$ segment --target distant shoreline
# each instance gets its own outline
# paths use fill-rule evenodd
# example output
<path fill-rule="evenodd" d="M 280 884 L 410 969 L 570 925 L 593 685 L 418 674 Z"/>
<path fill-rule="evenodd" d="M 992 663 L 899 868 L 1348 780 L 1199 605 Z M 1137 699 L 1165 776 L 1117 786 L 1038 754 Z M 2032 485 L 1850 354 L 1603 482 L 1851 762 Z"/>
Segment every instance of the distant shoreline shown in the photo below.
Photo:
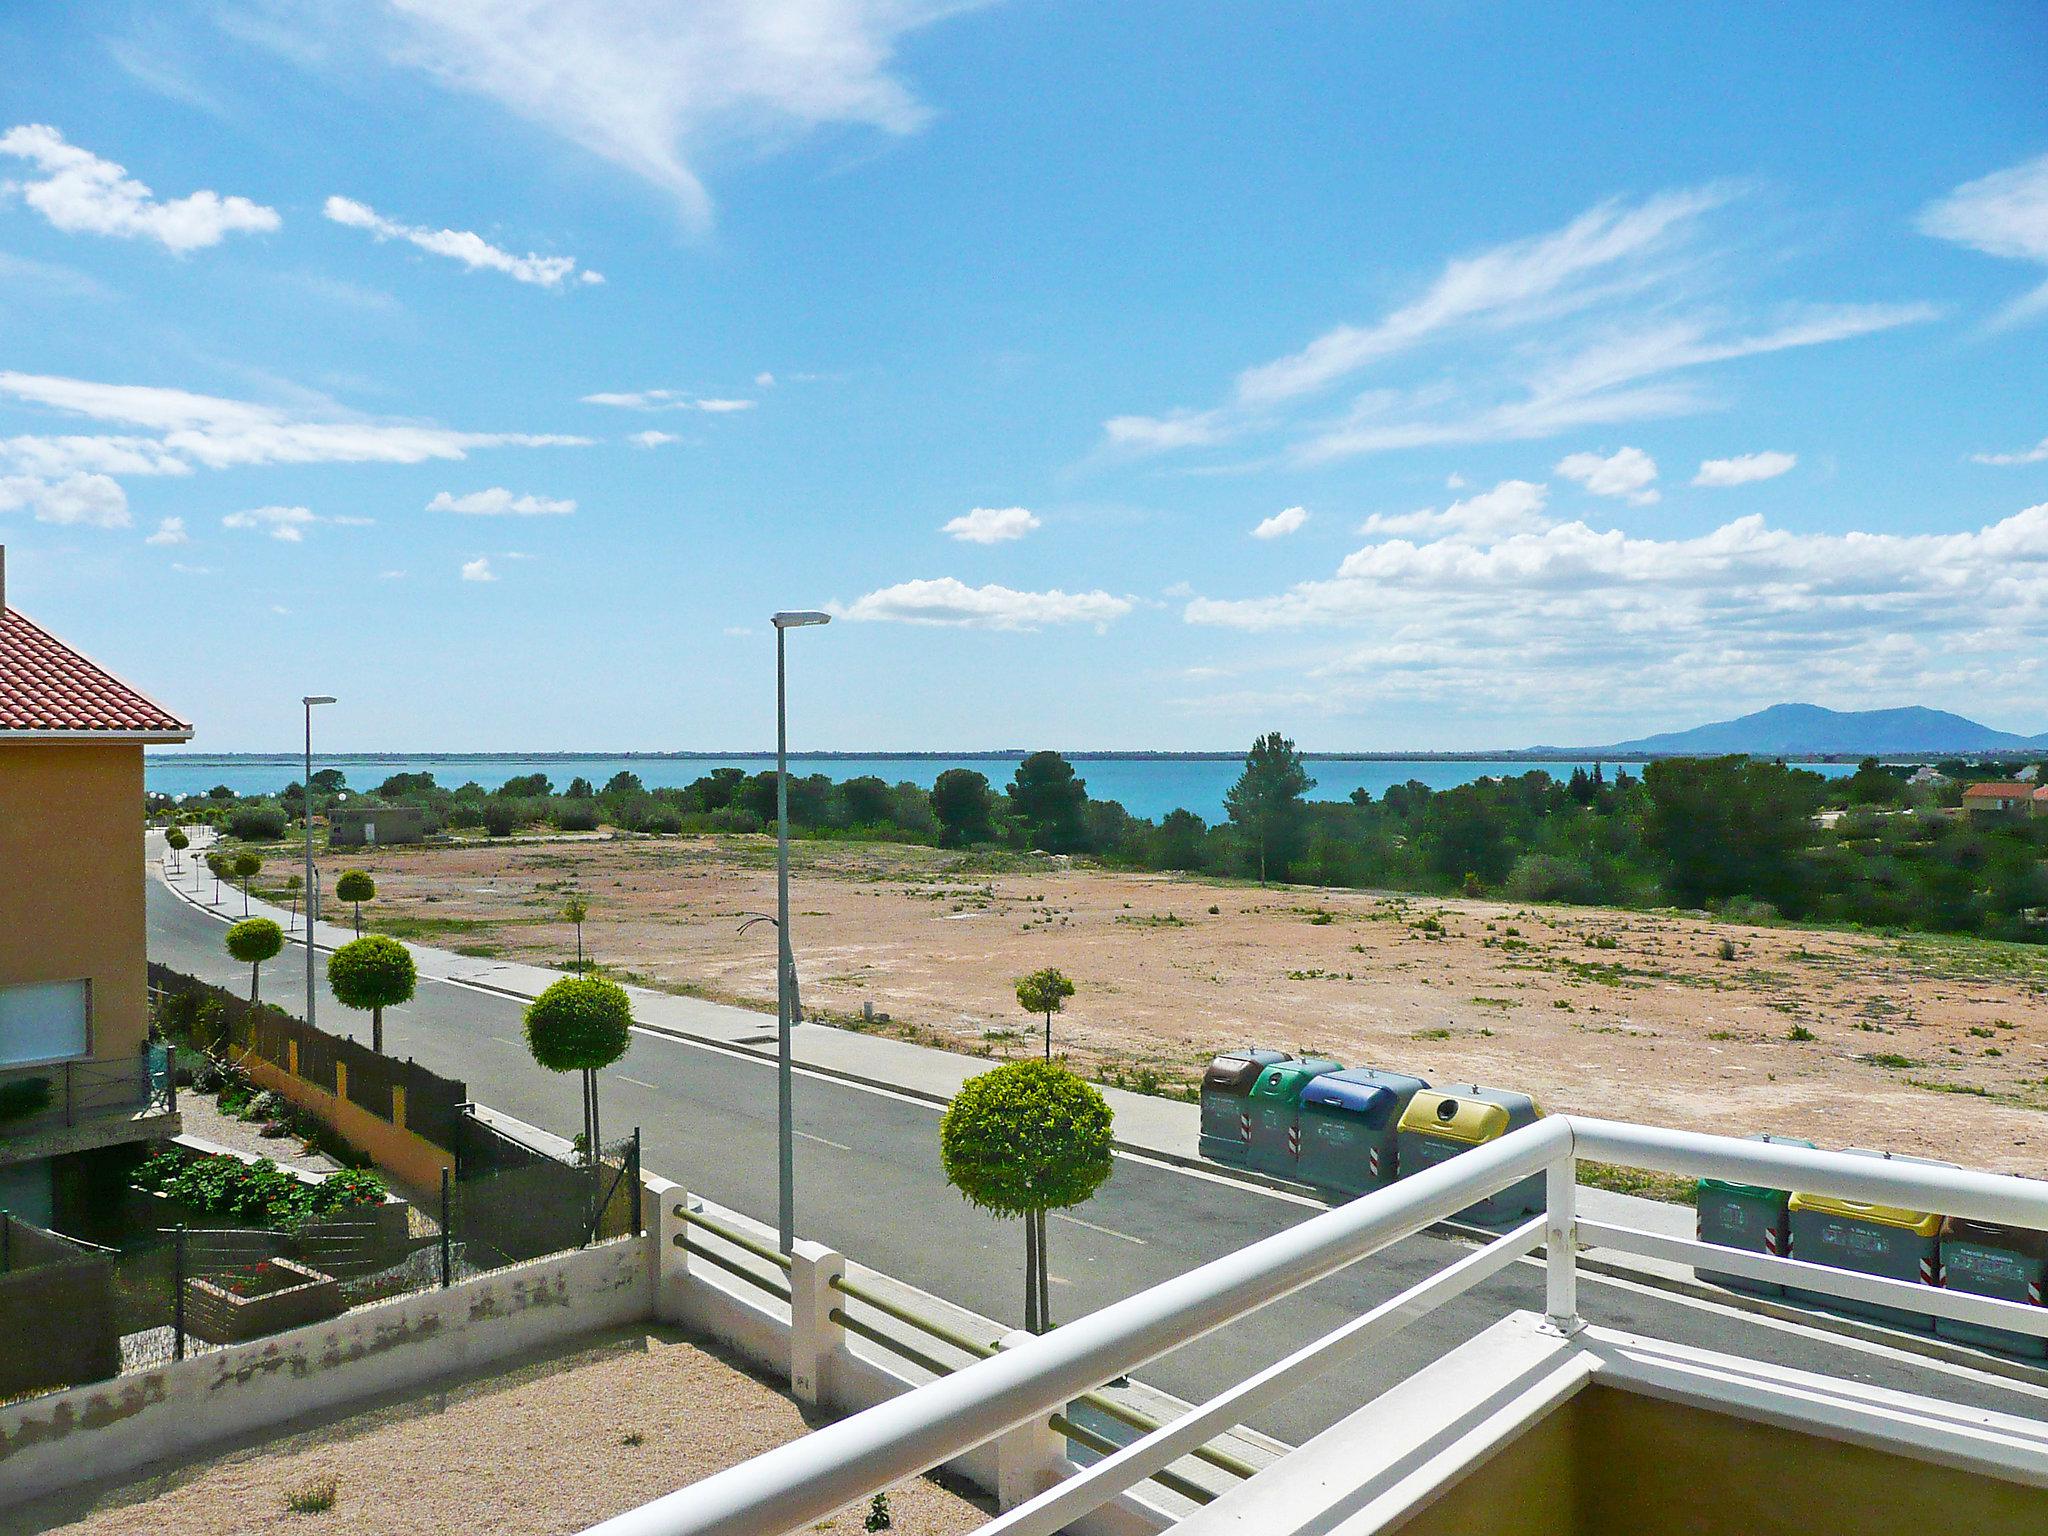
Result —
<path fill-rule="evenodd" d="M 378 763 L 488 762 L 539 763 L 601 760 L 642 761 L 757 761 L 774 757 L 773 751 L 730 751 L 362 752 L 322 748 L 320 759 Z M 1303 760 L 1313 762 L 1514 762 L 1545 763 L 1599 761 L 1625 763 L 1684 757 L 1729 755 L 1712 753 L 1618 751 L 1598 749 L 1540 748 L 1518 750 L 1301 752 Z M 1032 749 L 1012 749 L 953 752 L 921 750 L 887 751 L 812 750 L 788 753 L 791 762 L 878 761 L 1021 761 Z M 2004 757 L 2031 759 L 2038 751 L 1951 751 L 1944 749 L 1899 753 L 1838 752 L 1750 753 L 1746 755 L 1790 762 L 1847 763 L 1874 755 L 1891 762 L 1925 762 L 1953 755 L 1975 760 Z M 1243 761 L 1244 751 L 1068 750 L 1060 754 L 1072 762 L 1132 761 L 1188 762 Z M 147 761 L 193 765 L 284 764 L 300 762 L 302 753 L 285 752 L 149 752 Z"/>

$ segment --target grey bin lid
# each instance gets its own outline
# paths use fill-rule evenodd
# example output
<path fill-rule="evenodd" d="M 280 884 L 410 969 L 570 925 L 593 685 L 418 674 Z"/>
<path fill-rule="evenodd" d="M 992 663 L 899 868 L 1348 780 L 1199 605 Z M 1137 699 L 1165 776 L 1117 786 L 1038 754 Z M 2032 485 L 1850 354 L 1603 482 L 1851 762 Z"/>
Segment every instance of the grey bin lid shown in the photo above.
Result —
<path fill-rule="evenodd" d="M 1941 1238 L 1944 1243 L 1956 1242 L 2009 1251 L 2038 1262 L 2048 1262 L 2048 1234 L 2035 1230 L 1948 1216 L 1942 1224 Z"/>
<path fill-rule="evenodd" d="M 1321 1075 L 1307 1084 L 1301 1096 L 1301 1107 L 1364 1114 L 1392 1108 L 1397 1097 L 1393 1090 L 1383 1085 L 1346 1080 L 1347 1073 Z"/>

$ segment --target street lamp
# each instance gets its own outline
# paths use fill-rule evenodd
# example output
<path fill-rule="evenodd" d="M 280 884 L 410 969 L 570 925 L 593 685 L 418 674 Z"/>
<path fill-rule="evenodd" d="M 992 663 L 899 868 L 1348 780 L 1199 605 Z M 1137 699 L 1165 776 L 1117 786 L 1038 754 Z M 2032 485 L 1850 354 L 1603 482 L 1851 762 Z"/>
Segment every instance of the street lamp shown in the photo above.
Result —
<path fill-rule="evenodd" d="M 301 699 L 305 710 L 305 767 L 302 785 L 302 807 L 304 823 L 305 896 L 307 929 L 305 937 L 306 963 L 305 1019 L 310 1028 L 315 1022 L 317 988 L 315 974 L 315 876 L 313 852 L 312 747 L 311 718 L 313 706 L 334 704 L 337 700 L 331 696 L 305 696 Z"/>
<path fill-rule="evenodd" d="M 792 628 L 828 624 L 830 615 L 812 610 L 774 613 L 777 647 L 777 740 L 778 894 L 777 917 L 778 955 L 778 1076 L 779 1224 L 780 1250 L 791 1253 L 795 1239 L 793 1147 L 792 1042 L 795 1009 L 793 948 L 790 935 L 786 715 L 786 631 Z"/>

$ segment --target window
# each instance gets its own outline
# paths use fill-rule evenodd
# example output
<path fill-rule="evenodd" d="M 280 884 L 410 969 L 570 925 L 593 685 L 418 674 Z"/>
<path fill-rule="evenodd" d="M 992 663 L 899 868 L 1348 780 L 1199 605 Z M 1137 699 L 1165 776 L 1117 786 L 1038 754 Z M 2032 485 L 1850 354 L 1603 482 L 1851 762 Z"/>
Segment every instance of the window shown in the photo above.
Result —
<path fill-rule="evenodd" d="M 0 1067 L 83 1058 L 88 1054 L 89 982 L 82 980 L 0 987 Z"/>

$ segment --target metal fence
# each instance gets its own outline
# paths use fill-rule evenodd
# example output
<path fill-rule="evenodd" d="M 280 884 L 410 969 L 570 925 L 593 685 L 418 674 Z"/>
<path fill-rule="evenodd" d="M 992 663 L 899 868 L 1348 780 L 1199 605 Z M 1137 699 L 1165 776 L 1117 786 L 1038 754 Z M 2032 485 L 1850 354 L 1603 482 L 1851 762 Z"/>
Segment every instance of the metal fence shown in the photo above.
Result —
<path fill-rule="evenodd" d="M 640 1132 L 602 1146 L 595 1161 L 582 1157 L 579 1149 L 558 1150 L 538 1145 L 471 1113 L 459 1118 L 456 1176 L 450 1182 L 450 1224 L 460 1248 L 456 1266 L 475 1273 L 640 1230 Z"/>
<path fill-rule="evenodd" d="M 131 1117 L 175 1109 L 175 1093 L 168 1050 L 152 1043 L 134 1055 L 116 1058 L 75 1060 L 0 1072 L 0 1136 L 25 1135 L 109 1116 Z"/>

